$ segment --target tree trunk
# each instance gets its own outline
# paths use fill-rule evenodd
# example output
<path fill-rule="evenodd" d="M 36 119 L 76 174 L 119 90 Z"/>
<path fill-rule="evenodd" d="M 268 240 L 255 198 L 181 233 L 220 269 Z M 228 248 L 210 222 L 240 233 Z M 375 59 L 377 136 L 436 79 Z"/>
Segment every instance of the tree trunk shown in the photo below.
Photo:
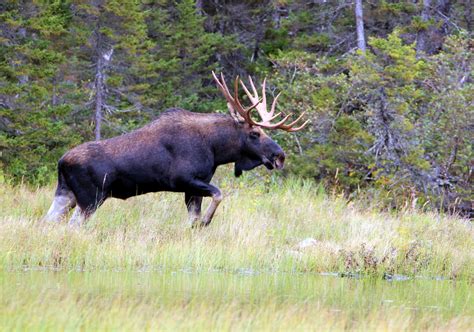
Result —
<path fill-rule="evenodd" d="M 201 0 L 197 0 L 195 5 L 196 11 L 199 15 L 203 15 L 203 1 Z"/>
<path fill-rule="evenodd" d="M 281 11 L 279 7 L 280 7 L 279 5 L 275 4 L 272 11 L 272 16 L 273 28 L 275 29 L 279 29 L 281 26 Z"/>
<path fill-rule="evenodd" d="M 252 54 L 250 61 L 253 62 L 257 61 L 259 55 L 260 47 L 260 43 L 263 39 L 264 35 L 264 22 L 260 20 L 256 26 L 255 38 L 255 42 Z"/>
<path fill-rule="evenodd" d="M 466 24 L 466 28 L 469 33 L 473 32 L 472 31 L 472 1 L 470 0 L 465 0 L 464 11 L 464 17 Z"/>
<path fill-rule="evenodd" d="M 105 84 L 105 70 L 111 59 L 113 53 L 113 49 L 110 50 L 101 54 L 98 58 L 96 67 L 95 90 L 95 131 L 94 129 L 95 137 L 96 142 L 101 139 L 101 126 L 103 118 L 103 113 L 102 111 L 105 104 L 106 93 Z"/>
<path fill-rule="evenodd" d="M 444 15 L 449 16 L 451 10 L 452 2 L 451 0 L 438 0 L 437 3 L 437 9 L 444 14 Z"/>
<path fill-rule="evenodd" d="M 366 49 L 366 45 L 364 32 L 363 11 L 362 0 L 355 0 L 355 11 L 356 21 L 357 39 L 357 43 L 359 50 L 365 53 Z"/>
<path fill-rule="evenodd" d="M 427 29 L 422 29 L 424 30 L 419 31 L 417 38 L 416 46 L 416 50 L 417 56 L 419 56 L 421 52 L 426 52 L 427 47 L 427 43 L 428 33 Z M 431 0 L 423 0 L 423 8 L 421 17 L 423 22 L 427 22 L 430 18 L 430 14 Z"/>
<path fill-rule="evenodd" d="M 450 33 L 449 29 L 450 15 L 452 5 L 452 1 L 450 0 L 438 0 L 436 10 L 440 13 L 442 17 L 442 21 L 444 21 L 444 24 L 437 29 L 440 34 L 444 36 L 449 34 Z M 441 44 L 437 47 L 441 48 Z"/>
<path fill-rule="evenodd" d="M 103 84 L 104 80 L 103 79 L 103 66 L 101 57 L 99 57 L 97 64 L 96 70 L 95 87 L 95 131 L 94 129 L 95 136 L 95 140 L 98 141 L 101 139 L 101 129 L 102 117 L 103 95 L 103 88 L 104 90 Z"/>
<path fill-rule="evenodd" d="M 52 98 L 51 102 L 52 106 L 56 106 L 58 102 L 57 101 L 58 97 L 57 96 L 57 80 L 56 76 L 54 76 L 52 82 Z"/>

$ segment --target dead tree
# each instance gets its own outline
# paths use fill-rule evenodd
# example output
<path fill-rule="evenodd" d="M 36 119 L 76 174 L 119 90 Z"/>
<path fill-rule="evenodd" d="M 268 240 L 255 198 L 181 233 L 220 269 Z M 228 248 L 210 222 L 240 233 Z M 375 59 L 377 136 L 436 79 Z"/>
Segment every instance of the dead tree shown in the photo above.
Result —
<path fill-rule="evenodd" d="M 355 0 L 355 13 L 356 21 L 357 41 L 358 47 L 364 54 L 366 50 L 366 45 L 364 33 L 363 11 L 362 0 Z"/>
<path fill-rule="evenodd" d="M 95 140 L 97 141 L 101 139 L 101 126 L 103 118 L 103 110 L 105 105 L 106 95 L 105 72 L 111 60 L 113 52 L 113 47 L 110 50 L 100 53 L 97 60 L 95 82 L 94 86 L 95 92 L 95 127 L 94 131 L 95 135 Z"/>

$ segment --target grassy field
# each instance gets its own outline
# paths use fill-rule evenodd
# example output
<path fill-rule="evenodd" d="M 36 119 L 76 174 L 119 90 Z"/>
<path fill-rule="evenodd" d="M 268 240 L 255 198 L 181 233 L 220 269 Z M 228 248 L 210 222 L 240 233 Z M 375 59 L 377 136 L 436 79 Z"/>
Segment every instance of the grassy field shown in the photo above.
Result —
<path fill-rule="evenodd" d="M 157 330 L 268 330 L 274 331 L 313 330 L 405 330 L 470 330 L 473 325 L 472 290 L 467 282 L 460 282 L 455 285 L 449 281 L 418 280 L 399 282 L 389 282 L 378 280 L 339 278 L 306 274 L 249 274 L 218 272 L 120 272 L 72 272 L 66 273 L 29 271 L 25 272 L 12 272 L 7 276 L 0 274 L 0 284 L 2 288 L 0 323 L 2 330 L 98 330 L 121 330 L 132 331 L 148 329 Z"/>
<path fill-rule="evenodd" d="M 316 185 L 295 180 L 258 182 L 253 178 L 235 179 L 221 175 L 217 182 L 226 196 L 211 225 L 203 229 L 188 229 L 183 195 L 167 193 L 150 194 L 124 201 L 110 199 L 82 229 L 70 229 L 64 224 L 44 224 L 39 222 L 51 203 L 54 190 L 52 186 L 33 190 L 23 187 L 0 186 L 0 262 L 1 302 L 0 325 L 9 329 L 130 329 L 157 328 L 168 330 L 176 328 L 263 329 L 315 328 L 334 329 L 473 329 L 474 230 L 470 221 L 459 218 L 407 210 L 395 214 L 379 213 L 366 203 L 347 203 L 344 199 L 327 195 Z M 308 246 L 301 245 L 302 240 L 312 238 Z M 390 282 L 383 279 L 411 279 Z M 333 277 L 340 274 L 349 278 Z"/>

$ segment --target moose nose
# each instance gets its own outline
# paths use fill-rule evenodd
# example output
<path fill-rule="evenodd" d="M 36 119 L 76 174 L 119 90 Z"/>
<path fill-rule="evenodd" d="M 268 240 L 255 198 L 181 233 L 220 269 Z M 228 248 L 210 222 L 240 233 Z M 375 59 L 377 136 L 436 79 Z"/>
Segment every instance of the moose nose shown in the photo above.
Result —
<path fill-rule="evenodd" d="M 274 154 L 273 152 L 272 157 L 274 160 L 279 159 L 284 161 L 285 159 L 285 155 L 283 151 L 275 153 Z"/>
<path fill-rule="evenodd" d="M 274 164 L 277 169 L 282 169 L 284 165 L 285 159 L 285 155 L 283 151 L 276 153 L 273 154 L 273 160 Z"/>

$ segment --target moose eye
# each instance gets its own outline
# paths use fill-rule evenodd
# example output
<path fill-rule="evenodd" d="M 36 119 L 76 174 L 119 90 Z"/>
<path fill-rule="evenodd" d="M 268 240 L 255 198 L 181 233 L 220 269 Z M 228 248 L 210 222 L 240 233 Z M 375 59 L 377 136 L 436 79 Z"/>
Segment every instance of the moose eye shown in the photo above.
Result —
<path fill-rule="evenodd" d="M 260 137 L 260 133 L 258 132 L 250 132 L 250 137 L 253 139 L 258 139 Z"/>

